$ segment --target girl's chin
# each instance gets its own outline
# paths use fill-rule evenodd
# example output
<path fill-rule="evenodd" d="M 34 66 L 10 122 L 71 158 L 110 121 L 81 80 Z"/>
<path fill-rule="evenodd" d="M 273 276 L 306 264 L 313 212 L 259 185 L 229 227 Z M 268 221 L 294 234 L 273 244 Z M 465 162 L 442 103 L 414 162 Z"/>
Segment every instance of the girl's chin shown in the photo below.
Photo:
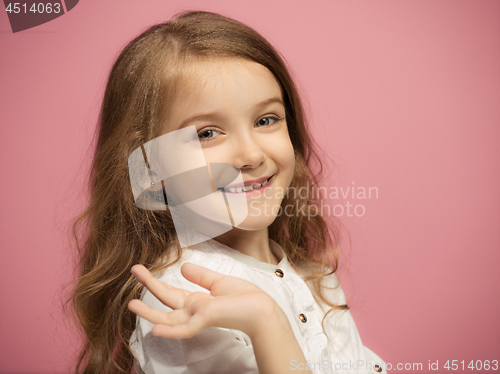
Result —
<path fill-rule="evenodd" d="M 249 216 L 235 228 L 248 231 L 253 231 L 258 230 L 269 227 L 273 223 L 276 218 L 276 215 L 269 215 L 267 216 L 264 215 L 260 216 Z"/>

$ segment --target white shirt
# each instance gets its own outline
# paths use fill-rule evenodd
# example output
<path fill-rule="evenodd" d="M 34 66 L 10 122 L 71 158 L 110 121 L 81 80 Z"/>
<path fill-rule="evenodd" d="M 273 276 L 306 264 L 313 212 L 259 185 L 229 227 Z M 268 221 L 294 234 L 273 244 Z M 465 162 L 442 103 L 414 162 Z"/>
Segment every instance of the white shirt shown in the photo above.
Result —
<path fill-rule="evenodd" d="M 315 300 L 307 285 L 291 266 L 279 245 L 270 239 L 271 249 L 277 258 L 281 260 L 278 265 L 261 262 L 212 239 L 184 249 L 181 260 L 157 275 L 162 282 L 193 292 L 210 292 L 205 289 L 188 281 L 181 275 L 180 268 L 184 262 L 193 263 L 223 274 L 240 278 L 253 283 L 269 294 L 283 310 L 287 316 L 296 338 L 313 373 L 380 373 L 386 373 L 384 362 L 369 349 L 363 346 L 353 319 L 349 311 L 330 312 L 325 321 L 326 336 L 321 325 L 324 315 L 331 307 Z M 250 374 L 259 374 L 250 338 L 244 333 L 238 330 L 210 327 L 190 339 L 168 339 L 154 336 L 150 333 L 154 325 L 145 319 L 138 317 L 136 328 L 130 339 L 130 347 L 137 359 L 134 364 L 138 374 L 175 374 L 182 373 L 203 374 L 207 373 Z M 346 304 L 345 296 L 338 282 L 338 278 L 333 274 L 323 278 L 323 284 L 333 289 L 325 289 L 325 294 L 329 300 L 338 305 Z M 146 289 L 142 297 L 143 302 L 151 307 L 166 311 L 173 310 L 163 304 Z M 291 360 L 289 368 L 299 373 L 306 369 Z"/>

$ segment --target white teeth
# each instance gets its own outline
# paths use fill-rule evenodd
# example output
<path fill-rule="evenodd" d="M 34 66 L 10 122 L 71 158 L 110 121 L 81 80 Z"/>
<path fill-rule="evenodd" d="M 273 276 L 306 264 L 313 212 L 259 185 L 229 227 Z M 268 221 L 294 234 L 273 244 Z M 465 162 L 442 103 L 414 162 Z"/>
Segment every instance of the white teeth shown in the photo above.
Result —
<path fill-rule="evenodd" d="M 268 180 L 267 180 L 262 183 L 255 183 L 252 185 L 241 187 L 239 187 L 233 188 L 234 187 L 228 188 L 225 189 L 232 193 L 239 193 L 251 191 L 255 189 L 257 189 L 264 186 L 268 183 Z"/>

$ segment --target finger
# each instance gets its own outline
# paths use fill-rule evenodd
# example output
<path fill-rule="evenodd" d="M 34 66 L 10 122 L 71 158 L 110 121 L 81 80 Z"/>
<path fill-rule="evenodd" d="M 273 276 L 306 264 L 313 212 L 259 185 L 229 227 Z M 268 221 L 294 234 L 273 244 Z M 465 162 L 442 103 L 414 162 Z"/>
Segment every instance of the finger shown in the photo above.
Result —
<path fill-rule="evenodd" d="M 182 265 L 181 270 L 182 275 L 189 281 L 193 283 L 197 284 L 208 290 L 211 290 L 215 282 L 216 282 L 225 276 L 204 267 L 190 263 L 186 263 Z"/>
<path fill-rule="evenodd" d="M 204 318 L 198 315 L 196 315 L 189 319 L 188 323 L 182 325 L 178 325 L 170 326 L 159 324 L 153 327 L 152 332 L 153 335 L 173 339 L 185 339 L 190 338 L 196 335 L 201 332 L 204 328 L 208 326 Z"/>
<path fill-rule="evenodd" d="M 140 300 L 134 299 L 129 302 L 128 307 L 132 312 L 136 314 L 140 317 L 145 319 L 155 324 L 170 325 L 180 325 L 185 324 L 189 321 L 189 317 L 184 310 L 177 310 L 170 312 L 162 311 L 158 309 L 152 308 L 148 306 Z"/>
<path fill-rule="evenodd" d="M 151 278 L 155 278 L 156 279 L 152 274 L 146 267 L 141 264 L 137 264 L 131 267 L 131 273 L 142 283 L 146 281 Z M 168 285 L 165 286 L 168 287 L 172 288 L 172 286 Z"/>
<path fill-rule="evenodd" d="M 134 265 L 131 269 L 132 274 L 136 277 L 138 281 L 142 284 L 156 297 L 163 303 L 173 309 L 178 309 L 183 307 L 184 300 L 188 293 L 184 290 L 180 290 L 167 284 L 162 282 L 153 276 L 149 270 L 142 265 Z"/>

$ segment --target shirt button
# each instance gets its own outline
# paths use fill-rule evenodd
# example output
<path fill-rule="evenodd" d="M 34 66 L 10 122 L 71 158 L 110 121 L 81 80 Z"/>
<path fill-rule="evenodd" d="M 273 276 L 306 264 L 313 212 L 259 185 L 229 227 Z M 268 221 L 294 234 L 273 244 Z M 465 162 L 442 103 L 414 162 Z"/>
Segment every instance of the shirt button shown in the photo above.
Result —
<path fill-rule="evenodd" d="M 275 272 L 276 276 L 279 276 L 277 277 L 283 278 L 284 274 L 284 272 L 280 269 L 276 269 Z"/>
<path fill-rule="evenodd" d="M 299 318 L 302 323 L 306 323 L 307 322 L 307 318 L 304 314 L 300 314 L 299 317 Z"/>
<path fill-rule="evenodd" d="M 382 372 L 382 367 L 378 366 L 380 365 L 375 365 L 374 368 L 377 372 Z"/>

